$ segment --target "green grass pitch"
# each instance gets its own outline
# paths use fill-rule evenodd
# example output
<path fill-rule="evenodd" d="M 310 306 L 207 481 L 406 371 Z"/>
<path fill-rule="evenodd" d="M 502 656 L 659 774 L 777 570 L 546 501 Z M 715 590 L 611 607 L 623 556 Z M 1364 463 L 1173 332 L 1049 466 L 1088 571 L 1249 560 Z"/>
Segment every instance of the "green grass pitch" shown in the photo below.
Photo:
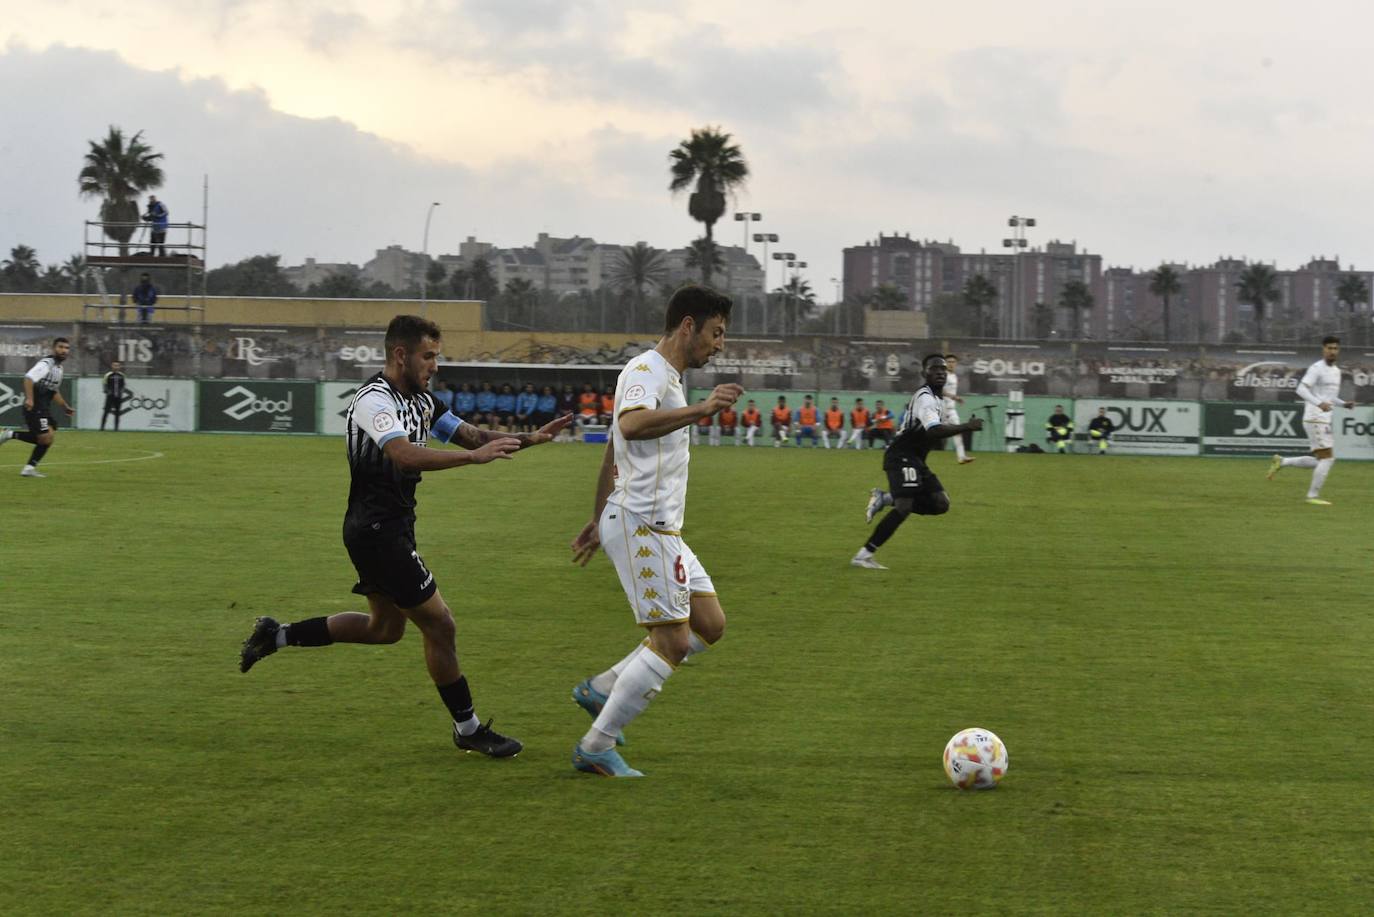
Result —
<path fill-rule="evenodd" d="M 685 534 L 715 580 L 730 622 L 723 642 L 679 671 L 630 734 L 625 757 L 650 777 L 621 783 L 573 773 L 568 755 L 589 721 L 568 697 L 573 683 L 619 659 L 639 637 L 609 564 L 572 567 L 566 545 L 589 514 L 600 448 L 552 444 L 497 465 L 430 474 L 420 488 L 419 546 L 458 619 L 460 653 L 482 716 L 526 743 L 518 759 L 495 762 L 455 751 L 413 628 L 398 646 L 288 650 L 239 675 L 237 647 L 258 613 L 289 620 L 361 607 L 339 535 L 348 474 L 338 439 L 62 432 L 37 481 L 18 477 L 26 445 L 0 447 L 3 560 L 0 572 L 0 899 L 7 914 L 482 913 L 1357 913 L 1374 907 L 1371 525 L 1374 465 L 1338 462 L 1325 489 L 1331 508 L 1303 504 L 1309 472 L 1290 469 L 1266 483 L 1263 461 L 985 454 L 963 468 L 946 452 L 931 457 L 953 500 L 948 516 L 910 519 L 880 554 L 887 573 L 847 566 L 869 531 L 861 516 L 868 488 L 882 483 L 879 453 L 698 447 L 694 454 Z M 964 794 L 949 787 L 938 760 L 946 739 L 973 724 L 995 730 L 1010 748 L 1010 773 L 997 791 Z"/>

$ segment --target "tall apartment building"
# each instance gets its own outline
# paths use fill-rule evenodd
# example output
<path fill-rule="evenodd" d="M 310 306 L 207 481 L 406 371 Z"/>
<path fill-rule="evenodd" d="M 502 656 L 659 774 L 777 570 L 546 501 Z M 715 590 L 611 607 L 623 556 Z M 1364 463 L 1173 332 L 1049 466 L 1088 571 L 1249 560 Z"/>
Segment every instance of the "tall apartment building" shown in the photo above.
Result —
<path fill-rule="evenodd" d="M 281 267 L 282 275 L 294 286 L 301 291 L 332 276 L 343 274 L 358 274 L 360 269 L 357 265 L 350 263 L 317 262 L 315 258 L 306 258 L 302 265 Z"/>
<path fill-rule="evenodd" d="M 365 280 L 382 283 L 397 291 L 418 284 L 429 260 L 426 256 L 405 249 L 399 245 L 391 245 L 384 249 L 377 250 L 373 258 L 363 265 L 362 274 Z"/>

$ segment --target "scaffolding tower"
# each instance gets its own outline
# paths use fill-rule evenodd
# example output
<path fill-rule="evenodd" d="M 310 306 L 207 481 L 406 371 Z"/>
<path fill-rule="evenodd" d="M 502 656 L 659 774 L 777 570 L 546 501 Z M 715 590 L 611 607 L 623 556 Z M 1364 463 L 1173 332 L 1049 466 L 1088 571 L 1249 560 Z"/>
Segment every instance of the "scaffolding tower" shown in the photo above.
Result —
<path fill-rule="evenodd" d="M 205 317 L 207 290 L 207 254 L 208 176 L 204 184 L 202 222 L 168 222 L 165 239 L 154 246 L 152 242 L 152 224 L 145 221 L 84 221 L 83 250 L 88 275 L 94 282 L 101 301 L 83 305 L 84 317 L 89 320 L 94 309 L 100 321 L 123 321 L 123 309 L 138 308 L 135 304 L 119 302 L 121 294 L 111 295 L 107 281 L 107 271 L 128 269 L 145 270 L 180 270 L 185 272 L 185 296 L 181 305 L 166 304 L 160 299 L 155 308 L 159 311 L 198 313 L 201 320 Z M 108 235 L 107 229 L 128 230 L 128 237 L 123 242 Z"/>

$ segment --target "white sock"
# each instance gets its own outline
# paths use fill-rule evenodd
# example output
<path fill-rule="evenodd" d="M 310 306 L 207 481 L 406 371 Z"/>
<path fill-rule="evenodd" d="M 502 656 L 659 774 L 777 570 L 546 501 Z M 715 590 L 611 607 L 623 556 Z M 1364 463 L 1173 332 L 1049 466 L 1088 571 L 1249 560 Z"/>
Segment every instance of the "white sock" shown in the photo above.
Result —
<path fill-rule="evenodd" d="M 465 720 L 461 722 L 454 720 L 459 735 L 466 736 L 471 735 L 478 730 L 480 723 L 475 713 Z"/>
<path fill-rule="evenodd" d="M 684 659 L 697 655 L 706 651 L 712 646 L 705 642 L 695 631 L 689 631 L 689 648 L 687 654 Z"/>
<path fill-rule="evenodd" d="M 279 628 L 275 637 L 275 644 L 278 649 L 285 647 L 287 644 L 287 632 L 289 625 L 286 625 Z"/>
<path fill-rule="evenodd" d="M 956 434 L 953 438 L 957 459 L 962 460 L 966 458 L 966 454 L 962 435 Z"/>
<path fill-rule="evenodd" d="M 1308 455 L 1284 458 L 1281 463 L 1281 467 L 1290 467 L 1317 468 L 1318 461 L 1314 456 Z"/>
<path fill-rule="evenodd" d="M 1329 472 L 1335 460 L 1334 458 L 1325 458 L 1318 461 L 1313 472 L 1311 484 L 1307 496 L 1310 499 L 1317 498 Z"/>
<path fill-rule="evenodd" d="M 635 646 L 633 650 L 609 669 L 591 679 L 591 686 L 597 691 L 608 696 L 613 689 L 615 682 L 634 657 L 647 646 L 647 638 Z"/>
<path fill-rule="evenodd" d="M 619 676 L 604 708 L 580 743 L 583 750 L 594 753 L 604 752 L 613 747 L 617 735 L 647 708 L 648 704 L 661 690 L 665 681 L 673 673 L 673 667 L 650 648 L 642 652 L 637 652 Z"/>

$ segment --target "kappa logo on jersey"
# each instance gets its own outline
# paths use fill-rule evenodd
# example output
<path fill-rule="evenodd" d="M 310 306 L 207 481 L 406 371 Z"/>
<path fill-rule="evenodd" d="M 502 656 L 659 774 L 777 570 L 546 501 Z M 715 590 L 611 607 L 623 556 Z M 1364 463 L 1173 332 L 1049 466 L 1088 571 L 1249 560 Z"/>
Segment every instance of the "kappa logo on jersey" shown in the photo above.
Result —
<path fill-rule="evenodd" d="M 647 579 L 654 578 L 655 574 L 652 568 L 641 568 L 639 575 L 640 578 Z"/>
<path fill-rule="evenodd" d="M 637 537 L 646 537 L 650 535 L 651 531 L 648 526 L 641 525 L 636 528 L 634 535 Z"/>
<path fill-rule="evenodd" d="M 646 600 L 654 600 L 660 597 L 656 590 L 651 587 L 645 590 L 643 597 Z M 651 618 L 653 615 L 651 612 Z"/>
<path fill-rule="evenodd" d="M 634 401 L 643 398 L 645 394 L 645 389 L 642 385 L 636 384 L 626 390 L 624 396 L 624 400 L 629 401 Z"/>
<path fill-rule="evenodd" d="M 639 372 L 650 372 L 652 371 L 648 364 L 642 363 L 637 365 L 634 369 L 634 371 Z"/>
<path fill-rule="evenodd" d="M 375 414 L 373 421 L 374 429 L 380 433 L 384 433 L 392 429 L 396 424 L 396 419 L 394 415 L 386 410 Z"/>
<path fill-rule="evenodd" d="M 646 546 L 643 546 L 638 549 L 635 556 L 641 558 L 645 558 L 654 556 L 653 551 Z"/>
<path fill-rule="evenodd" d="M 662 612 L 656 609 L 649 611 L 648 616 L 649 618 L 655 620 L 660 619 L 664 616 Z"/>

